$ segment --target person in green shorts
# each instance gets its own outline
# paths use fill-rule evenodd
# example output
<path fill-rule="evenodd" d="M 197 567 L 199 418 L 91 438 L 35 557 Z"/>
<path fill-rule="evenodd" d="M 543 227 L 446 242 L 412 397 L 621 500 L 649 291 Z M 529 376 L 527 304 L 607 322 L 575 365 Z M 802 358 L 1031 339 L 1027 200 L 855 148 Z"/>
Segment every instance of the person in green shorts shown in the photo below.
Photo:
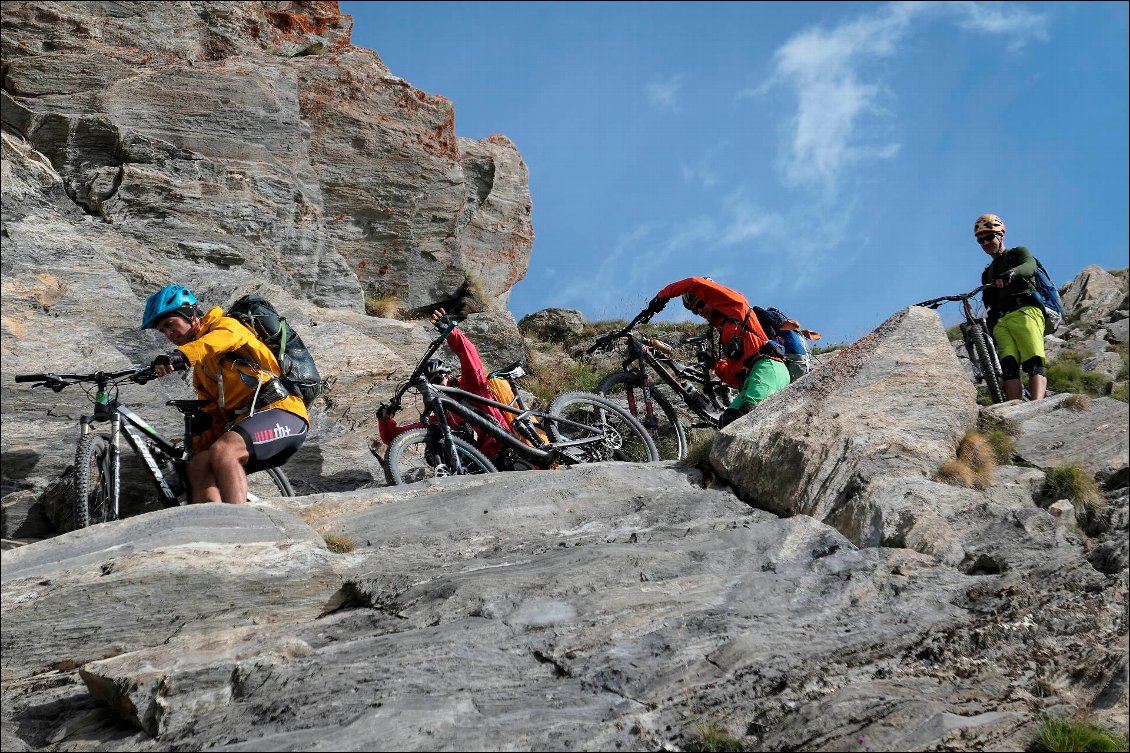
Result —
<path fill-rule="evenodd" d="M 1021 399 L 1023 391 L 1020 374 L 1022 369 L 1027 375 L 1030 400 L 1042 399 L 1046 392 L 1044 337 L 1044 314 L 1033 295 L 1035 288 L 1036 260 L 1028 248 L 1021 245 L 1007 250 L 1004 245 L 1005 225 L 999 215 L 983 214 L 975 221 L 974 232 L 978 245 L 993 259 L 982 273 L 982 285 L 993 284 L 983 292 L 983 301 L 988 313 L 988 324 L 997 347 L 1001 366 L 1005 393 L 1008 400 Z"/>

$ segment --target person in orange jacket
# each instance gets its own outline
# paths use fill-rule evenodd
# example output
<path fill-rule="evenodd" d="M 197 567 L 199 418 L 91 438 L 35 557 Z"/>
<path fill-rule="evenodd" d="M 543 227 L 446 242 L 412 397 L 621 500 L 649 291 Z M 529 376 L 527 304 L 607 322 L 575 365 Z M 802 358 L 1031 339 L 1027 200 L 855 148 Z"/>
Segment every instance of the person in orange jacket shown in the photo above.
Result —
<path fill-rule="evenodd" d="M 722 356 L 713 366 L 713 370 L 723 382 L 739 390 L 739 394 L 721 416 L 721 426 L 726 426 L 770 395 L 789 385 L 791 380 L 784 362 L 784 348 L 767 336 L 747 299 L 739 293 L 704 277 L 690 277 L 668 284 L 650 301 L 647 310 L 653 314 L 661 312 L 671 298 L 681 295 L 684 307 L 708 321 L 711 327 L 718 330 Z"/>
<path fill-rule="evenodd" d="M 280 379 L 281 369 L 275 354 L 252 331 L 217 307 L 202 313 L 194 293 L 181 285 L 169 285 L 148 297 L 141 328 L 159 330 L 177 349 L 154 359 L 151 367 L 158 377 L 192 366 L 194 387 L 199 399 L 207 402 L 202 411 L 211 421 L 191 438 L 193 452 L 187 468 L 193 503 L 212 502 L 243 503 L 248 497 L 247 474 L 283 465 L 300 447 L 308 434 L 309 418 L 302 398 L 291 393 Z"/>
<path fill-rule="evenodd" d="M 498 400 L 490 387 L 487 372 L 475 346 L 458 328 L 453 328 L 447 338 L 446 344 L 460 361 L 459 373 L 452 373 L 451 369 L 439 359 L 431 359 L 425 366 L 423 375 L 430 383 L 457 388 L 490 400 Z M 424 425 L 418 422 L 401 426 L 396 422 L 387 405 L 382 404 L 377 411 L 378 425 L 381 441 L 388 445 L 397 435 L 414 428 L 419 428 Z M 476 447 L 489 459 L 494 460 L 504 447 L 504 443 L 485 433 L 477 433 Z M 476 409 L 484 413 L 509 432 L 510 425 L 502 411 L 489 405 L 473 405 Z M 449 321 L 443 308 L 439 308 L 432 313 L 430 320 L 441 332 Z M 464 423 L 463 419 L 448 412 L 447 420 L 454 430 Z"/>

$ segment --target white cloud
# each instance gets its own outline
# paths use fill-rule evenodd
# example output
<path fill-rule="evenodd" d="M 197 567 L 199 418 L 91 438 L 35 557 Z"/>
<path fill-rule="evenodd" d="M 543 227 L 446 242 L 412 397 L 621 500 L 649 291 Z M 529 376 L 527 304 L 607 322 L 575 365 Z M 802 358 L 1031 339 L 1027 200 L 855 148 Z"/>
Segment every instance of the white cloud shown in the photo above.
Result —
<path fill-rule="evenodd" d="M 653 107 L 675 111 L 679 111 L 679 103 L 678 98 L 684 77 L 682 74 L 676 74 L 663 81 L 654 81 L 645 85 L 645 94 L 648 101 Z"/>
<path fill-rule="evenodd" d="M 1033 12 L 1026 8 L 995 3 L 957 2 L 946 4 L 948 11 L 954 13 L 958 18 L 957 24 L 964 30 L 1008 37 L 1008 49 L 1015 51 L 1031 41 L 1046 41 L 1049 37 L 1047 15 Z"/>
<path fill-rule="evenodd" d="M 881 103 L 893 97 L 877 73 L 866 79 L 868 63 L 895 55 L 920 18 L 954 16 L 962 29 L 998 35 L 1013 50 L 1034 39 L 1047 39 L 1046 16 L 1021 7 L 992 3 L 895 3 L 831 29 L 818 27 L 799 32 L 776 51 L 774 76 L 762 86 L 738 92 L 738 98 L 763 95 L 772 85 L 785 83 L 796 92 L 796 112 L 789 122 L 790 142 L 784 163 L 787 182 L 833 190 L 844 168 L 865 159 L 889 159 L 898 153 L 898 143 L 861 143 L 860 127 L 865 117 L 888 118 L 892 116 Z"/>

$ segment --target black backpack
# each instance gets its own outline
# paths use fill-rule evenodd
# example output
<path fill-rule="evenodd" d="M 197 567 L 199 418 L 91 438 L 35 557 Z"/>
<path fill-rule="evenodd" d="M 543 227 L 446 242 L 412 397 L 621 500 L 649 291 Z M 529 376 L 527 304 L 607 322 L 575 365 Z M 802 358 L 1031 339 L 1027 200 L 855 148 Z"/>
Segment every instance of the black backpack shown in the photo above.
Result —
<path fill-rule="evenodd" d="M 324 392 L 325 384 L 321 379 L 313 358 L 300 337 L 288 324 L 285 317 L 281 317 L 270 302 L 258 295 L 247 295 L 235 301 L 225 314 L 239 321 L 256 335 L 276 355 L 282 371 L 281 378 L 291 393 L 302 398 L 305 404 L 309 404 Z"/>

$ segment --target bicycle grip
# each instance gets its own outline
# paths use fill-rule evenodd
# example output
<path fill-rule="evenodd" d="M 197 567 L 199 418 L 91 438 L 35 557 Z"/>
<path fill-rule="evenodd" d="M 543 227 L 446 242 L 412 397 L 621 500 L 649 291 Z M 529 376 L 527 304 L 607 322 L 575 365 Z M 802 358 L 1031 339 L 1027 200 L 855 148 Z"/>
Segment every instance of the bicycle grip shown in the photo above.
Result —
<path fill-rule="evenodd" d="M 14 379 L 15 382 L 38 382 L 47 381 L 49 375 L 45 374 L 28 374 L 24 375 L 17 375 Z"/>

